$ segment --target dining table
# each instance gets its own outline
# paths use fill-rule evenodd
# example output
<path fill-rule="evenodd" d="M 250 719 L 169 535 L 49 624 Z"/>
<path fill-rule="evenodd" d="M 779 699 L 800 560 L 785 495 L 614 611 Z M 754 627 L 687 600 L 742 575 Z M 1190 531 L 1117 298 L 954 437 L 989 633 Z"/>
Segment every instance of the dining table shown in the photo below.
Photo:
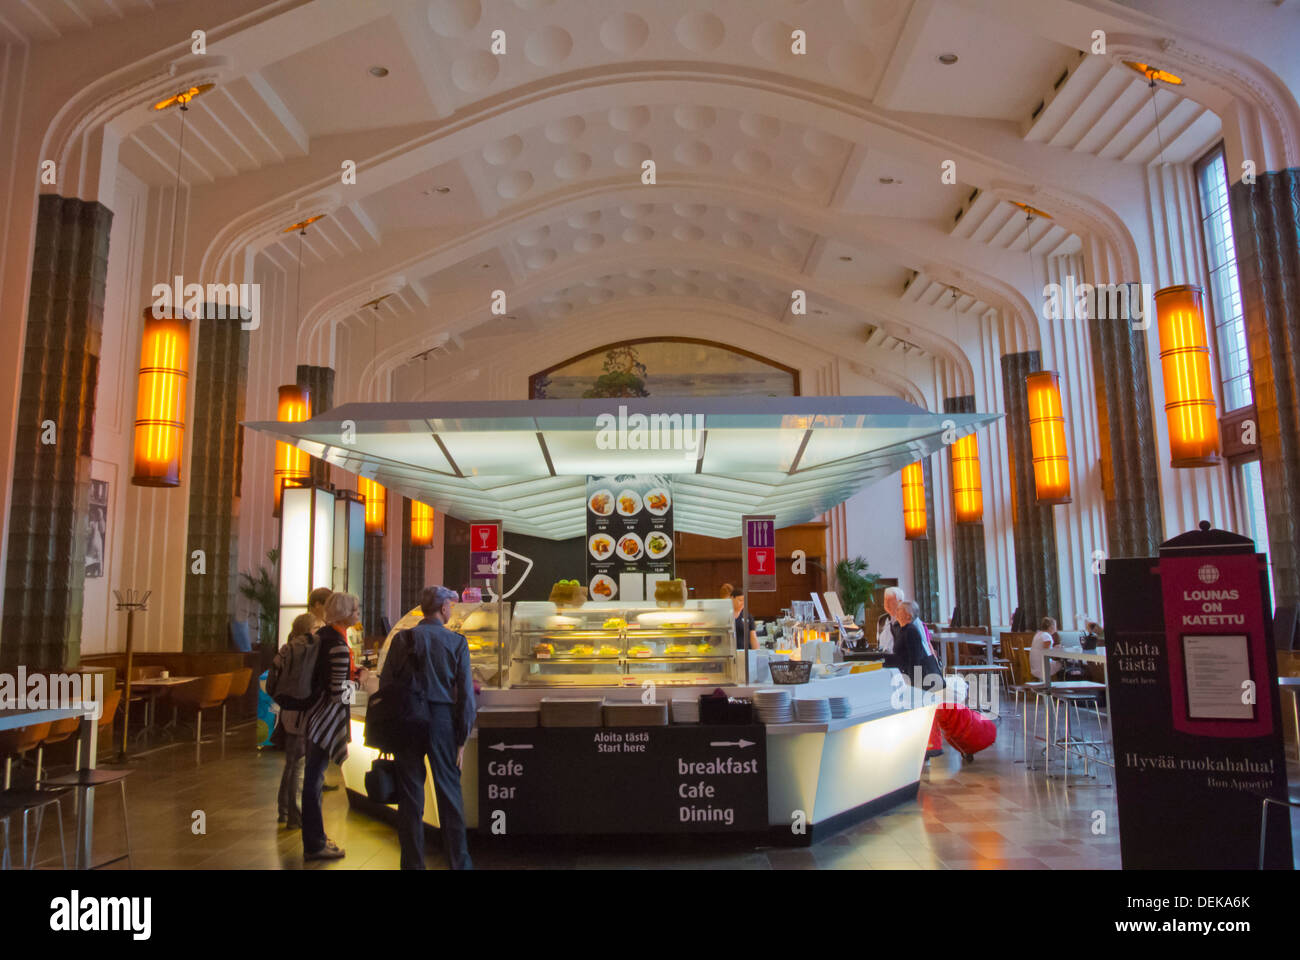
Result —
<path fill-rule="evenodd" d="M 994 664 L 994 656 L 998 643 L 997 638 L 979 634 L 970 634 L 951 632 L 941 632 L 934 635 L 934 639 L 938 639 L 943 645 L 945 667 L 956 667 L 958 660 L 958 645 L 962 643 L 981 646 L 985 649 L 986 664 L 990 666 Z"/>
<path fill-rule="evenodd" d="M 132 691 L 141 690 L 145 691 L 149 698 L 146 708 L 145 726 L 142 732 L 146 733 L 154 728 L 156 720 L 156 707 L 158 698 L 170 688 L 187 684 L 197 680 L 198 676 L 170 676 L 166 677 L 153 677 L 131 680 Z M 175 714 L 172 721 L 165 726 L 169 729 L 175 727 Z"/>
<path fill-rule="evenodd" d="M 76 718 L 80 719 L 78 735 L 82 749 L 79 751 L 80 769 L 94 769 L 96 765 L 98 724 L 101 705 L 94 701 L 74 703 L 68 707 L 28 708 L 0 708 L 0 730 L 10 730 L 45 723 Z M 94 787 L 85 788 L 78 815 L 75 862 L 79 869 L 88 869 L 91 863 L 94 816 Z"/>
<path fill-rule="evenodd" d="M 1049 695 L 1053 684 L 1051 662 L 1056 661 L 1071 661 L 1101 664 L 1103 676 L 1102 684 L 1096 684 L 1096 689 L 1103 690 L 1107 693 L 1106 725 L 1108 741 L 1114 745 L 1109 697 L 1108 674 L 1106 666 L 1106 647 L 1099 646 L 1092 650 L 1074 649 L 1062 647 L 1051 647 L 1043 651 L 1044 692 Z M 1045 762 L 1045 770 L 1050 769 L 1051 754 L 1053 735 L 1049 732 L 1047 738 L 1047 754 Z M 1066 752 L 1065 761 L 1067 765 L 1066 778 L 1068 784 L 1069 743 L 1065 747 Z M 1050 711 L 1045 718 L 1050 726 L 1051 719 Z M 1105 761 L 1098 758 L 1098 762 L 1113 766 Z M 1056 681 L 1057 686 L 1061 685 L 1065 681 Z M 1077 687 L 1077 682 L 1070 685 Z"/>

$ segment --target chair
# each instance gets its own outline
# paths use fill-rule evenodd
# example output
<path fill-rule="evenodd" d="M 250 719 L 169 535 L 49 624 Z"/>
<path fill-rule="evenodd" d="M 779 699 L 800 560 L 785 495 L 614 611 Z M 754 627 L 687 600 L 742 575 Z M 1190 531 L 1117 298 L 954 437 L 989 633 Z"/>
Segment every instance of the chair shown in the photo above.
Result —
<path fill-rule="evenodd" d="M 125 859 L 131 867 L 131 847 L 125 779 L 134 771 L 122 768 L 96 768 L 92 769 L 80 769 L 59 777 L 49 778 L 43 782 L 42 787 L 62 791 L 70 788 L 77 790 L 78 836 L 82 834 L 80 819 L 86 816 L 85 791 L 93 788 L 118 783 L 121 789 L 123 824 L 127 853 L 96 864 L 84 865 L 86 869 L 95 869 Z"/>
<path fill-rule="evenodd" d="M 200 677 L 193 681 L 175 687 L 173 693 L 173 702 L 178 706 L 184 704 L 194 707 L 196 713 L 196 743 L 202 742 L 201 733 L 202 710 L 221 707 L 229 693 L 233 676 L 230 672 Z"/>
<path fill-rule="evenodd" d="M 40 782 L 43 766 L 43 758 L 45 747 L 66 741 L 79 733 L 81 721 L 80 717 L 72 717 L 66 719 L 52 722 L 51 727 L 47 735 L 37 747 L 37 757 L 36 780 Z"/>
<path fill-rule="evenodd" d="M 141 703 L 145 704 L 146 717 L 140 733 L 142 735 L 147 731 L 149 704 L 154 694 L 137 693 L 134 689 L 124 712 L 124 722 L 129 728 L 131 704 Z M 139 665 L 131 667 L 130 678 L 132 682 L 160 677 L 163 672 L 163 667 L 156 665 Z"/>
<path fill-rule="evenodd" d="M 0 791 L 0 820 L 4 825 L 4 847 L 0 859 L 0 869 L 10 869 L 10 825 L 12 818 L 21 813 L 22 817 L 22 868 L 28 870 L 34 869 L 37 861 L 41 831 L 45 811 L 52 806 L 56 808 L 55 820 L 59 833 L 62 869 L 67 870 L 67 854 L 62 818 L 62 797 L 67 793 L 66 789 L 48 790 Z M 30 858 L 28 854 L 28 819 L 32 812 L 36 815 Z"/>
<path fill-rule="evenodd" d="M 226 717 L 227 705 L 232 701 L 236 701 L 246 694 L 252 677 L 252 669 L 247 667 L 232 672 L 228 693 L 222 703 L 221 712 L 221 730 L 223 735 L 234 736 L 234 733 L 226 734 Z"/>
<path fill-rule="evenodd" d="M 10 790 L 12 783 L 12 762 L 15 757 L 22 758 L 29 751 L 36 748 L 48 737 L 52 725 L 51 721 L 0 732 L 0 755 L 4 756 L 4 769 L 3 790 Z"/>

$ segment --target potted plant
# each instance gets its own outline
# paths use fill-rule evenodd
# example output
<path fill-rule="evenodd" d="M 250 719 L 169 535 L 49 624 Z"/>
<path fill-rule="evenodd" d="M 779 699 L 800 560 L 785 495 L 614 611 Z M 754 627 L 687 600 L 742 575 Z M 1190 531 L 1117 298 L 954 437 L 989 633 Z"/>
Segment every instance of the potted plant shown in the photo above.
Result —
<path fill-rule="evenodd" d="M 874 600 L 875 594 L 882 576 L 869 571 L 869 562 L 860 557 L 841 559 L 836 565 L 835 572 L 838 589 L 844 607 L 858 624 L 862 626 L 866 605 Z"/>
<path fill-rule="evenodd" d="M 239 572 L 239 593 L 252 603 L 258 618 L 258 639 L 264 651 L 268 649 L 273 653 L 278 649 L 276 634 L 279 615 L 278 583 L 275 573 L 278 561 L 278 549 L 271 549 L 266 555 L 267 566 L 259 566 L 253 572 Z"/>

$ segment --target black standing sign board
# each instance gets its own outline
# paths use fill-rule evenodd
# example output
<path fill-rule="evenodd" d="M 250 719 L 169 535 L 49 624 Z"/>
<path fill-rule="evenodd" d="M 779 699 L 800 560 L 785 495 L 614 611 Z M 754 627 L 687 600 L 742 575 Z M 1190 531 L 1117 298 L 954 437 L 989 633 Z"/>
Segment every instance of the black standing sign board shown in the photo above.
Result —
<path fill-rule="evenodd" d="M 478 749 L 479 809 L 480 831 L 507 835 L 583 835 L 705 833 L 754 833 L 768 830 L 766 750 L 766 728 L 761 725 L 685 725 L 660 727 L 480 729 Z"/>
<path fill-rule="evenodd" d="M 1286 799 L 1287 785 L 1266 564 L 1249 539 L 1204 524 L 1161 545 L 1159 558 L 1107 560 L 1101 581 L 1122 862 L 1124 868 L 1254 869 L 1258 866 L 1262 797 Z M 1288 808 L 1269 804 L 1266 867 L 1291 869 L 1292 853 Z"/>

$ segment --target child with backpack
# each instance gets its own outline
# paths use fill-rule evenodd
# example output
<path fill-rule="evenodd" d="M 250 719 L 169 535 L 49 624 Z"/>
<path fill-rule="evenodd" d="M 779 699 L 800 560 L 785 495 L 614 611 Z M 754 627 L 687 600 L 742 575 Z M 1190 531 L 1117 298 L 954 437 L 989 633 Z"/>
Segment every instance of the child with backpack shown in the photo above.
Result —
<path fill-rule="evenodd" d="M 290 637 L 277 654 L 268 674 L 267 691 L 280 707 L 280 724 L 283 730 L 285 759 L 278 795 L 278 822 L 287 825 L 289 829 L 301 829 L 302 819 L 300 803 L 305 755 L 305 742 L 303 726 L 303 713 L 311 704 L 310 692 L 319 642 L 313 633 L 321 623 L 312 613 L 304 613 L 293 620 Z"/>

